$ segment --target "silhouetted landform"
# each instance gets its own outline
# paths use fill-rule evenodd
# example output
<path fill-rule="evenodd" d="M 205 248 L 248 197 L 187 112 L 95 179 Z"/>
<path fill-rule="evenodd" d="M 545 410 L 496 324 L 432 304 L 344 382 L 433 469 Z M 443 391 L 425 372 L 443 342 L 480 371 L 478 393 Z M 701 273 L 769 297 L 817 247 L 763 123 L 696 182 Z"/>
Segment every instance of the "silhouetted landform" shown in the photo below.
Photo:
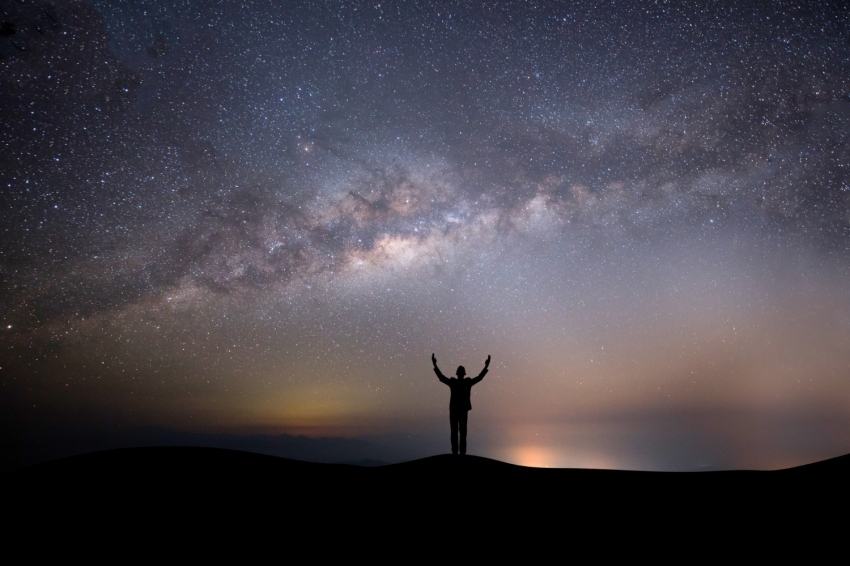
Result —
<path fill-rule="evenodd" d="M 134 556 L 141 551 L 171 557 L 175 547 L 194 556 L 219 556 L 226 547 L 249 553 L 261 548 L 267 557 L 283 563 L 361 557 L 411 558 L 425 552 L 471 560 L 496 560 L 510 548 L 523 554 L 563 552 L 566 557 L 601 557 L 671 556 L 682 562 L 723 552 L 725 556 L 765 556 L 796 547 L 810 552 L 842 540 L 829 534 L 842 527 L 850 474 L 850 455 L 783 471 L 660 472 L 527 468 L 474 456 L 436 456 L 400 464 L 374 467 L 313 463 L 222 449 L 165 447 L 115 450 L 67 458 L 1 474 L 3 533 L 7 547 L 18 548 L 24 540 L 27 551 L 67 558 L 71 548 L 84 555 Z"/>
<path fill-rule="evenodd" d="M 850 455 L 781 471 L 665 472 L 527 468 L 475 456 L 440 455 L 400 464 L 372 467 L 343 464 L 320 464 L 244 452 L 206 448 L 162 447 L 112 450 L 67 458 L 0 475 L 5 490 L 3 515 L 15 518 L 14 529 L 54 532 L 70 530 L 121 531 L 115 537 L 134 532 L 182 533 L 212 526 L 267 530 L 316 539 L 339 530 L 371 536 L 377 531 L 419 529 L 415 531 L 427 539 L 451 528 L 489 531 L 494 528 L 550 536 L 593 536 L 595 541 L 606 533 L 627 533 L 667 537 L 674 531 L 695 541 L 711 532 L 724 531 L 723 537 L 752 538 L 754 528 L 806 529 L 827 518 L 826 509 L 843 510 L 847 502 L 847 480 L 850 476 Z"/>
<path fill-rule="evenodd" d="M 389 465 L 389 462 L 371 459 L 365 458 L 367 459 L 363 459 L 352 461 L 344 461 L 336 462 L 336 464 L 343 465 L 349 465 L 371 467 L 382 466 Z"/>
<path fill-rule="evenodd" d="M 441 438 L 412 438 L 408 435 L 385 435 L 376 439 L 295 436 L 284 434 L 238 434 L 186 432 L 157 427 L 143 427 L 123 429 L 81 430 L 68 431 L 55 427 L 28 435 L 7 436 L 0 438 L 0 473 L 62 458 L 114 449 L 153 446 L 189 446 L 235 450 L 312 462 L 331 463 L 353 463 L 370 466 L 394 463 L 416 459 L 437 452 L 444 444 Z"/>

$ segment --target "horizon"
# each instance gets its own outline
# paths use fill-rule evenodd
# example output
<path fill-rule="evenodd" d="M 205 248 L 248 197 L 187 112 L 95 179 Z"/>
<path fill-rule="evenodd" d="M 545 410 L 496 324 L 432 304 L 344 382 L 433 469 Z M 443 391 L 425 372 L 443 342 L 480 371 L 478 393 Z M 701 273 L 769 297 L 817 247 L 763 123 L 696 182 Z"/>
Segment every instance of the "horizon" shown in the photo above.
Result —
<path fill-rule="evenodd" d="M 242 437 L 261 434 L 350 439 L 363 453 L 402 458 L 449 452 L 449 392 L 430 369 L 432 352 L 446 374 L 461 365 L 476 376 L 491 354 L 489 373 L 472 391 L 468 453 L 531 466 L 664 470 L 784 468 L 850 453 L 850 77 L 849 11 L 838 3 L 820 6 L 665 3 L 481 5 L 432 2 L 418 4 L 206 1 L 113 3 L 105 1 L 36 2 L 4 6 L 0 56 L 2 239 L 0 246 L 0 469 L 83 446 L 129 446 L 143 438 Z"/>

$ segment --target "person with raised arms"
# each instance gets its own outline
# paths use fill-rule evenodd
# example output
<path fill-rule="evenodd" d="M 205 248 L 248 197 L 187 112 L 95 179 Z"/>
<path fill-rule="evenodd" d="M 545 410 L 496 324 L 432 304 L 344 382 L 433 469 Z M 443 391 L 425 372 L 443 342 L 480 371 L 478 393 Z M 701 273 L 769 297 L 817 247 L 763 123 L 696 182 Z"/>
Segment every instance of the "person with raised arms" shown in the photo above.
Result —
<path fill-rule="evenodd" d="M 450 410 L 451 441 L 452 454 L 466 454 L 466 444 L 468 413 L 471 408 L 471 387 L 481 381 L 487 373 L 490 360 L 490 355 L 486 359 L 484 368 L 476 378 L 465 378 L 466 372 L 463 366 L 457 367 L 456 378 L 448 378 L 444 376 L 438 367 L 435 355 L 432 353 L 433 368 L 439 380 L 451 388 Z"/>

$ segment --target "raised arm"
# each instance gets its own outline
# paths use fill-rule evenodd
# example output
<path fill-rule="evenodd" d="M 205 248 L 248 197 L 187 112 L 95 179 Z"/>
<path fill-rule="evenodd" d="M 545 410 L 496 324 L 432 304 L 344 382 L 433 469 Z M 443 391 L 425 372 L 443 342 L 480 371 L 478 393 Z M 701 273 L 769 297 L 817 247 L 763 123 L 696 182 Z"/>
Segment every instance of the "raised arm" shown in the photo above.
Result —
<path fill-rule="evenodd" d="M 432 358 L 433 368 L 439 380 L 444 383 L 447 384 L 449 383 L 448 379 L 442 374 L 437 365 L 437 362 L 434 354 L 432 352 Z"/>
<path fill-rule="evenodd" d="M 472 383 L 473 385 L 477 383 L 482 380 L 487 373 L 490 361 L 490 355 L 488 355 L 488 357 L 485 362 L 485 366 L 484 368 L 478 376 L 472 379 Z"/>

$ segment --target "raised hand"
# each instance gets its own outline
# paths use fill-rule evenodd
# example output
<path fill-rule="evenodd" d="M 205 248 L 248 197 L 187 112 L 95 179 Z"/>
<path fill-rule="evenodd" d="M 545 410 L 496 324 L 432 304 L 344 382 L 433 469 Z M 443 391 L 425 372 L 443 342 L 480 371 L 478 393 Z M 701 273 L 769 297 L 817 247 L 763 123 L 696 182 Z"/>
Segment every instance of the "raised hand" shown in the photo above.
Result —
<path fill-rule="evenodd" d="M 485 368 L 488 368 L 491 358 L 489 354 L 485 362 Z"/>
<path fill-rule="evenodd" d="M 432 353 L 432 362 L 435 367 L 437 366 L 437 361 L 434 353 Z"/>

